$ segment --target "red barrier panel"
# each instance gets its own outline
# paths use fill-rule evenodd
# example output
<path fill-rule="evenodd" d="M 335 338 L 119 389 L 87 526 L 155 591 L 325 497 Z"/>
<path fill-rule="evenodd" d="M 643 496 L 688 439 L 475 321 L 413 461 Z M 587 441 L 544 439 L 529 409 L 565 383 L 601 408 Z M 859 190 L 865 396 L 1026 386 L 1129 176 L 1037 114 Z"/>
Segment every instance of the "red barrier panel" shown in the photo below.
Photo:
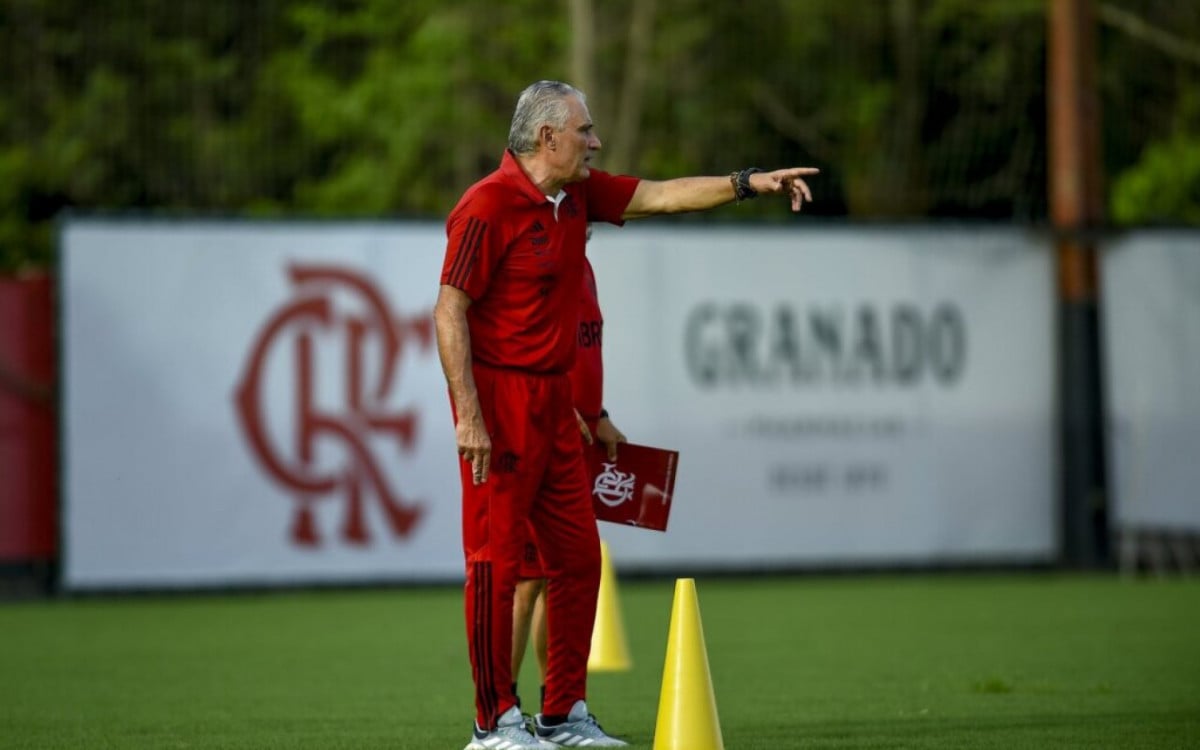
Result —
<path fill-rule="evenodd" d="M 56 401 L 53 388 L 55 364 L 53 284 L 48 276 L 0 277 L 0 562 L 51 561 L 57 554 L 56 518 L 57 514 Z"/>

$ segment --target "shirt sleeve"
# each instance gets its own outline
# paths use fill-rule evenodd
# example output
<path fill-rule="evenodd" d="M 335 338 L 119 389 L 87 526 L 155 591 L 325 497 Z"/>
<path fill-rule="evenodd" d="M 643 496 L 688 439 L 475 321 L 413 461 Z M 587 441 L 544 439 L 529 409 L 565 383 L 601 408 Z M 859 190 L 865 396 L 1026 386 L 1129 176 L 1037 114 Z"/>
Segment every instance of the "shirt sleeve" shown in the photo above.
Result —
<path fill-rule="evenodd" d="M 587 192 L 588 220 L 599 221 L 620 225 L 624 223 L 622 216 L 629 204 L 640 180 L 635 177 L 623 175 L 614 175 L 592 168 L 589 178 L 584 182 Z"/>
<path fill-rule="evenodd" d="M 441 276 L 441 284 L 455 287 L 467 294 L 473 300 L 478 300 L 486 293 L 503 253 L 503 247 L 499 217 L 484 210 L 474 202 L 469 202 L 452 213 L 447 222 L 447 246 Z"/>

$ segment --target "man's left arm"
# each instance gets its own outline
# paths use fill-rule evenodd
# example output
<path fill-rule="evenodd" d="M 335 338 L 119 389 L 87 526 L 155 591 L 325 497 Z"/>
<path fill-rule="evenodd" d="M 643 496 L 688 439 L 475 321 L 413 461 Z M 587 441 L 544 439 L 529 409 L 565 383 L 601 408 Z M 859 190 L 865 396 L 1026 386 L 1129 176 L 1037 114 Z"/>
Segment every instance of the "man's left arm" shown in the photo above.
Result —
<path fill-rule="evenodd" d="M 737 175 L 722 177 L 686 177 L 663 181 L 641 180 L 621 218 L 630 219 L 663 214 L 672 214 L 708 210 L 736 200 L 738 196 L 736 191 Z M 803 203 L 812 201 L 812 193 L 803 178 L 820 173 L 817 168 L 797 167 L 764 172 L 753 172 L 746 175 L 746 182 L 754 195 L 784 195 L 788 197 L 793 211 L 800 211 Z"/>

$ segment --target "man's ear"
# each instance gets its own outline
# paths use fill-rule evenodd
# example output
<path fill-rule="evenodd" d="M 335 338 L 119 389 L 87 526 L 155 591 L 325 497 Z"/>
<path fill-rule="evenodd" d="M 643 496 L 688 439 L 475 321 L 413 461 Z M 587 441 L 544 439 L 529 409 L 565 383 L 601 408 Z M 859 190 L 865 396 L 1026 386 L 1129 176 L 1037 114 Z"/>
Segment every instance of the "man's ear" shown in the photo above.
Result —
<path fill-rule="evenodd" d="M 543 145 L 552 150 L 556 148 L 556 141 L 554 129 L 548 125 L 544 125 L 539 128 L 539 138 Z"/>

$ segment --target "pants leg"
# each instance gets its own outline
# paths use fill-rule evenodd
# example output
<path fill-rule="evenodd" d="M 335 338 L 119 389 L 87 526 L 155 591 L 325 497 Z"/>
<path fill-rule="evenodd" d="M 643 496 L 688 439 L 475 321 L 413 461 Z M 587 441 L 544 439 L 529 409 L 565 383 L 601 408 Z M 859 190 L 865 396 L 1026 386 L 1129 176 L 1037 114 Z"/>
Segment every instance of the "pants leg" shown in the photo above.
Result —
<path fill-rule="evenodd" d="M 545 421 L 548 392 L 545 378 L 476 366 L 474 372 L 485 422 L 492 439 L 492 457 L 487 482 L 477 486 L 473 483 L 470 464 L 460 459 L 460 478 L 462 485 L 463 539 L 466 573 L 464 600 L 469 654 L 475 688 L 476 720 L 481 728 L 494 728 L 497 718 L 515 703 L 511 675 L 513 597 L 521 560 L 525 552 L 531 507 L 544 476 L 551 452 Z"/>
<path fill-rule="evenodd" d="M 548 663 L 543 714 L 567 714 L 575 701 L 586 698 L 587 668 L 599 589 L 601 560 L 598 531 L 590 496 L 581 440 L 567 386 L 567 406 L 556 413 L 553 422 L 553 448 L 542 489 L 532 507 L 533 531 L 542 558 L 547 585 L 546 594 Z"/>

